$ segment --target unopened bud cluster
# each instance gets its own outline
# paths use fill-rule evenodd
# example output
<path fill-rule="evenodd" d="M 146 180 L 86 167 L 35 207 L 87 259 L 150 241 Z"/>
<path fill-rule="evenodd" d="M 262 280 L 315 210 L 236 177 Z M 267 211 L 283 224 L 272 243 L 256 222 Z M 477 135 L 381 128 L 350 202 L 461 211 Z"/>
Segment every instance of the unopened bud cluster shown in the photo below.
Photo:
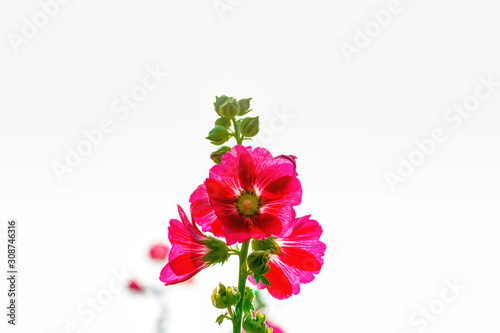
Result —
<path fill-rule="evenodd" d="M 232 97 L 223 95 L 215 98 L 214 109 L 219 117 L 215 122 L 215 126 L 210 131 L 206 138 L 214 145 L 222 145 L 228 141 L 233 136 L 239 145 L 244 140 L 249 139 L 255 136 L 259 133 L 260 127 L 259 117 L 248 117 L 237 119 L 237 117 L 242 117 L 251 112 L 250 103 L 251 98 L 237 100 Z M 215 164 L 219 164 L 222 156 L 227 151 L 227 147 L 222 150 L 218 150 L 212 153 L 211 157 Z"/>

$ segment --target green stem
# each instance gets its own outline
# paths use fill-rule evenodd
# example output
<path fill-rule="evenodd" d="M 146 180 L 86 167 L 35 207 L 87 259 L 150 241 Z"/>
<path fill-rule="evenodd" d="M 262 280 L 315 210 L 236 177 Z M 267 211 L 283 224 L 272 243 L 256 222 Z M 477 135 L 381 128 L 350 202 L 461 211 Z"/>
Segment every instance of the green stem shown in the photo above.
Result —
<path fill-rule="evenodd" d="M 250 241 L 243 243 L 240 253 L 239 258 L 239 275 L 238 290 L 241 296 L 240 300 L 237 304 L 235 310 L 235 315 L 233 323 L 233 333 L 241 333 L 242 322 L 243 312 L 243 306 L 245 295 L 246 280 L 248 276 L 246 264 L 246 258 L 247 258 Z"/>
<path fill-rule="evenodd" d="M 227 306 L 229 317 L 230 315 L 231 322 L 232 320 L 234 325 L 234 314 L 232 310 L 232 308 L 230 305 L 228 308 Z"/>
<path fill-rule="evenodd" d="M 233 119 L 233 122 L 235 131 L 235 138 L 237 142 L 238 145 L 241 145 L 243 141 L 243 137 L 241 137 L 239 125 L 236 119 Z"/>

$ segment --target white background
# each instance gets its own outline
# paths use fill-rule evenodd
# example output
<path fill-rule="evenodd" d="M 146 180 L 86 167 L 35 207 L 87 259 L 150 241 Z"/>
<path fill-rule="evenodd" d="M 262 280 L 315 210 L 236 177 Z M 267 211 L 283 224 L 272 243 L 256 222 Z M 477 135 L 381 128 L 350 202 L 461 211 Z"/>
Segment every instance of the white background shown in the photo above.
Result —
<path fill-rule="evenodd" d="M 116 271 L 164 289 L 158 278 L 162 265 L 149 262 L 145 251 L 153 241 L 167 241 L 168 220 L 176 217 L 176 203 L 188 208 L 189 194 L 205 179 L 212 164 L 208 156 L 214 148 L 204 139 L 216 117 L 212 107 L 215 95 L 225 94 L 239 98 L 253 97 L 252 106 L 265 128 L 257 141 L 276 155 L 284 153 L 298 155 L 298 170 L 304 191 L 303 204 L 297 208 L 298 215 L 312 214 L 324 228 L 322 239 L 328 247 L 322 272 L 295 297 L 270 304 L 267 315 L 289 332 L 499 332 L 500 292 L 498 262 L 500 175 L 499 86 L 456 128 L 443 117 L 452 106 L 474 95 L 480 76 L 500 82 L 499 5 L 491 0 L 459 1 L 401 0 L 398 13 L 349 59 L 341 51 L 342 42 L 354 45 L 357 34 L 367 26 L 378 29 L 371 12 L 387 8 L 389 1 L 165 1 L 153 0 L 127 1 L 70 0 L 16 51 L 9 38 L 22 34 L 24 23 L 42 10 L 37 0 L 2 1 L 0 5 L 0 171 L 1 271 L 6 271 L 5 236 L 7 218 L 18 218 L 19 291 L 18 326 L 6 325 L 7 280 L 0 279 L 1 332 L 62 333 L 68 323 L 75 322 L 80 332 L 153 332 L 158 309 L 155 298 L 120 292 L 91 320 L 76 313 L 78 307 L 107 288 Z M 235 259 L 227 265 L 200 272 L 194 285 L 167 287 L 164 301 L 169 305 L 168 332 L 230 332 L 228 323 L 220 328 L 213 322 L 219 313 L 210 303 L 210 293 L 220 280 L 228 285 L 236 283 Z M 64 163 L 68 146 L 74 148 L 85 138 L 81 131 L 94 129 L 105 117 L 113 121 L 114 130 L 60 182 L 53 171 L 53 162 Z M 384 175 L 398 170 L 400 156 L 406 159 L 418 148 L 414 141 L 428 139 L 437 127 L 446 131 L 447 138 L 392 192 Z M 113 112 L 113 103 L 142 83 L 148 69 L 157 67 L 170 75 L 124 118 Z M 425 327 L 409 322 L 420 309 L 433 306 L 438 313 Z M 467 287 L 441 309 L 448 280 Z M 229 5 L 232 10 L 218 13 L 213 4 Z"/>

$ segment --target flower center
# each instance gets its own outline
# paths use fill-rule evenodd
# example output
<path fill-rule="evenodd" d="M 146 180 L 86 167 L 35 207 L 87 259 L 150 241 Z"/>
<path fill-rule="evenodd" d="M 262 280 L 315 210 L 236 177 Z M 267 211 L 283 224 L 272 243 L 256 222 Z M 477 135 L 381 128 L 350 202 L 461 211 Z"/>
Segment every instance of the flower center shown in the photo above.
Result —
<path fill-rule="evenodd" d="M 247 199 L 243 201 L 243 205 L 244 209 L 249 210 L 252 208 L 253 204 L 251 200 Z"/>
<path fill-rule="evenodd" d="M 250 193 L 243 191 L 237 201 L 236 200 L 235 206 L 242 215 L 248 216 L 255 215 L 259 213 L 260 213 L 260 202 L 259 197 L 255 195 L 256 194 L 252 192 Z"/>

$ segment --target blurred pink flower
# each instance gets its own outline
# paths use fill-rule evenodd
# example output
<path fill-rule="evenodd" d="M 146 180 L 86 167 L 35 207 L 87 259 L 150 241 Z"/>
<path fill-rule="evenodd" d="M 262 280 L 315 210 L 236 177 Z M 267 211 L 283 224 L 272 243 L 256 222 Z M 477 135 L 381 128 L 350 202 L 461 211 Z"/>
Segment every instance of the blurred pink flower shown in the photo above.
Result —
<path fill-rule="evenodd" d="M 170 247 L 164 244 L 160 243 L 151 246 L 149 254 L 150 254 L 150 258 L 154 260 L 162 261 L 166 259 L 168 254 L 170 250 Z"/>
<path fill-rule="evenodd" d="M 137 281 L 133 280 L 131 280 L 128 285 L 128 289 L 133 292 L 143 292 L 144 290 L 144 289 Z"/>

